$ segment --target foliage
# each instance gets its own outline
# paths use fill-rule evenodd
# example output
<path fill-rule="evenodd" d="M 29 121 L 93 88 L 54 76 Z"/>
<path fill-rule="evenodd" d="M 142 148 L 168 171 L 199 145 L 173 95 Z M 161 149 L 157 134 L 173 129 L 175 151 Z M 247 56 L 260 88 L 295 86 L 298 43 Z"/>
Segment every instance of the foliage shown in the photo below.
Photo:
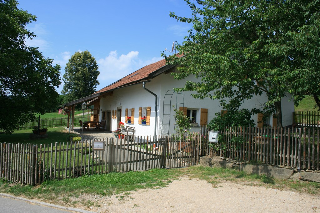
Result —
<path fill-rule="evenodd" d="M 287 92 L 295 93 L 302 96 L 307 93 L 318 92 L 320 79 L 319 74 L 320 52 L 319 45 L 320 41 L 319 30 L 319 15 L 320 1 L 314 1 L 257 1 L 241 1 L 203 0 L 195 1 L 185 0 L 192 12 L 191 18 L 177 16 L 174 12 L 169 15 L 181 22 L 193 23 L 193 27 L 183 43 L 175 45 L 180 55 L 166 57 L 168 63 L 179 64 L 178 71 L 174 74 L 177 79 L 182 79 L 192 74 L 199 80 L 187 82 L 184 88 L 177 88 L 183 91 L 189 90 L 198 92 L 193 97 L 200 98 L 209 97 L 213 99 L 229 100 L 237 105 L 256 95 L 266 94 L 268 100 L 263 107 L 263 111 L 273 112 L 277 115 L 278 126 L 282 126 L 281 98 L 287 95 Z M 296 101 L 302 100 L 299 97 Z"/>
<path fill-rule="evenodd" d="M 77 141 L 81 141 L 81 137 L 71 137 L 73 142 Z"/>
<path fill-rule="evenodd" d="M 174 107 L 175 115 L 175 119 L 177 127 L 178 127 L 177 132 L 181 137 L 185 134 L 183 133 L 188 133 L 191 127 L 190 121 L 188 117 L 185 115 L 184 115 L 183 111 L 179 110 L 175 108 Z"/>
<path fill-rule="evenodd" d="M 208 125 L 208 128 L 212 130 L 222 131 L 223 130 L 227 127 L 247 127 L 251 126 L 253 127 L 255 125 L 253 120 L 251 118 L 251 114 L 249 110 L 245 109 L 240 109 L 242 110 L 229 110 L 224 114 L 219 113 L 221 112 L 214 114 L 217 116 L 211 120 Z"/>
<path fill-rule="evenodd" d="M 60 83 L 59 75 L 60 65 L 53 66 L 52 60 L 44 57 L 37 47 L 31 47 L 25 44 L 26 39 L 31 39 L 35 37 L 34 33 L 27 30 L 26 25 L 36 20 L 36 17 L 18 8 L 18 3 L 14 0 L 0 1 L 0 27 L 1 29 L 0 36 L 0 110 L 1 114 L 0 119 L 0 129 L 2 129 L 7 133 L 11 133 L 19 126 L 33 119 L 35 113 L 43 114 L 49 109 L 57 105 L 58 94 L 55 89 Z"/>
<path fill-rule="evenodd" d="M 63 76 L 64 86 L 62 92 L 63 95 L 65 95 L 65 102 L 68 102 L 90 95 L 95 92 L 96 87 L 99 83 L 97 78 L 100 73 L 98 70 L 98 65 L 94 57 L 90 53 L 89 51 L 85 51 L 81 52 L 76 52 L 71 58 L 66 65 L 65 69 L 65 73 Z"/>

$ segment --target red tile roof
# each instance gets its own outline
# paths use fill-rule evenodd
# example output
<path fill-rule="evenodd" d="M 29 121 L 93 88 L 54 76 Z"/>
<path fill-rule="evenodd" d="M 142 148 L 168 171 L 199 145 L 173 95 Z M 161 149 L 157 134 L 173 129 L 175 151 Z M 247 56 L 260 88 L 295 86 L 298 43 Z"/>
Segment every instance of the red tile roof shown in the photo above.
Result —
<path fill-rule="evenodd" d="M 146 66 L 130 74 L 111 84 L 105 87 L 91 95 L 79 99 L 65 104 L 65 106 L 69 106 L 91 100 L 99 97 L 101 93 L 106 93 L 104 92 L 112 91 L 118 88 L 135 84 L 140 83 L 145 80 L 148 80 L 172 68 L 174 66 L 172 65 L 166 65 L 166 61 L 167 60 L 163 59 L 159 61 Z"/>
<path fill-rule="evenodd" d="M 146 66 L 128 75 L 113 83 L 108 86 L 107 86 L 96 92 L 97 93 L 101 93 L 109 91 L 128 85 L 133 84 L 145 79 L 148 79 L 149 75 L 153 73 L 161 68 L 166 66 L 166 61 L 167 60 L 163 59 L 159 61 Z"/>

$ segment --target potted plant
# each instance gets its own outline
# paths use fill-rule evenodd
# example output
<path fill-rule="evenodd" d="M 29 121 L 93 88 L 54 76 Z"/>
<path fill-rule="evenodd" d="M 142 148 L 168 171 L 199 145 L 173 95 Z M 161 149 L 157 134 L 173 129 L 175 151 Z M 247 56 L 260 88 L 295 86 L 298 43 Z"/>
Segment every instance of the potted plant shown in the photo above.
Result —
<path fill-rule="evenodd" d="M 144 117 L 141 117 L 142 124 L 146 124 L 146 116 L 142 116 Z"/>
<path fill-rule="evenodd" d="M 117 136 L 120 134 L 121 130 L 119 127 L 118 129 L 114 131 L 114 135 Z"/>
<path fill-rule="evenodd" d="M 127 117 L 127 123 L 131 124 L 131 117 L 129 117 L 131 116 Z"/>

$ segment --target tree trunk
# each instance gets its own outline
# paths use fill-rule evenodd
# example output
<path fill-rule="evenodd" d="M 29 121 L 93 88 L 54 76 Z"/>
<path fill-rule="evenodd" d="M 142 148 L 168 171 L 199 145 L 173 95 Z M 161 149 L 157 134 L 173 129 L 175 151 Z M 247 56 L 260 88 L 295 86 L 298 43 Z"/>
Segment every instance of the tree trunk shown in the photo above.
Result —
<path fill-rule="evenodd" d="M 282 127 L 282 114 L 281 101 L 277 101 L 279 102 L 275 102 L 276 115 L 277 119 L 277 127 Z"/>
<path fill-rule="evenodd" d="M 318 110 L 320 110 L 320 100 L 318 95 L 317 94 L 313 94 L 313 97 L 318 107 Z"/>

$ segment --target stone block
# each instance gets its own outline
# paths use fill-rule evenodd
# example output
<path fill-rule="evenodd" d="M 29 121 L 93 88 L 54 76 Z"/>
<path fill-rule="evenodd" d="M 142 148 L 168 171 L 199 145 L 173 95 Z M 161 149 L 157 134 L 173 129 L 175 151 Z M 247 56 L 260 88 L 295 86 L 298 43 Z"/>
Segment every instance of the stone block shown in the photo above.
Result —
<path fill-rule="evenodd" d="M 200 164 L 201 166 L 212 167 L 212 158 L 211 158 L 208 156 L 204 156 L 200 158 Z"/>

